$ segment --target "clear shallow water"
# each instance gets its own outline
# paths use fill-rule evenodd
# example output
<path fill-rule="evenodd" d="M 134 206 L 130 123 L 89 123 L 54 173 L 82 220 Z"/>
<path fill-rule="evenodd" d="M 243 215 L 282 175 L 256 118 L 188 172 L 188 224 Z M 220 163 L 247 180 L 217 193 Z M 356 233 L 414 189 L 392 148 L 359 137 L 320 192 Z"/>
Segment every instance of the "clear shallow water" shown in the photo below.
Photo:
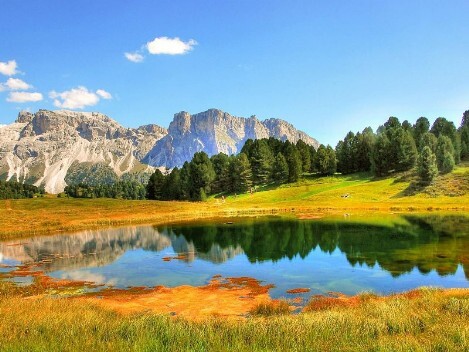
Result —
<path fill-rule="evenodd" d="M 336 291 L 351 294 L 367 290 L 383 294 L 408 290 L 420 286 L 469 287 L 469 219 L 459 216 L 418 218 L 409 216 L 381 225 L 368 225 L 346 220 L 319 220 L 303 221 L 279 219 L 233 220 L 233 225 L 220 222 L 203 224 L 133 227 L 83 232 L 67 235 L 48 236 L 0 243 L 0 264 L 9 265 L 36 262 L 51 258 L 50 262 L 42 263 L 39 268 L 53 277 L 88 281 L 118 287 L 163 285 L 172 287 L 180 285 L 205 285 L 215 275 L 226 277 L 250 276 L 276 286 L 270 291 L 273 297 L 287 296 L 286 291 L 295 288 L 310 288 L 312 294 Z M 184 259 L 162 260 L 182 253 L 187 255 Z M 12 270 L 0 267 L 0 271 Z"/>

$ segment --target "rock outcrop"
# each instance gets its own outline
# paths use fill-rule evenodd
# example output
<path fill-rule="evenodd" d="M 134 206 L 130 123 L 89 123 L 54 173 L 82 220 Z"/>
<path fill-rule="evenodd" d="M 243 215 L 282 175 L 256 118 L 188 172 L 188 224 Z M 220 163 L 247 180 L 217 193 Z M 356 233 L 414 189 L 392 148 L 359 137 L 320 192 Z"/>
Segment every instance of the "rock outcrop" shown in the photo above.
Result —
<path fill-rule="evenodd" d="M 191 116 L 188 112 L 181 112 L 176 114 L 168 129 L 168 134 L 159 140 L 144 160 L 150 165 L 171 167 L 180 166 L 186 161 L 190 160 L 195 152 L 204 151 L 210 156 L 222 152 L 229 155 L 239 152 L 247 139 L 256 139 L 272 137 L 283 140 L 288 140 L 294 143 L 301 139 L 306 143 L 317 148 L 319 143 L 305 133 L 296 129 L 293 125 L 283 120 L 277 119 L 258 120 L 254 115 L 249 118 L 237 117 L 216 109 L 212 109 Z"/>
<path fill-rule="evenodd" d="M 86 113 L 67 111 L 54 111 L 40 110 L 36 113 L 21 112 L 14 123 L 0 128 L 0 179 L 14 180 L 38 185 L 44 185 L 47 192 L 58 193 L 62 191 L 66 185 L 65 178 L 71 165 L 75 163 L 102 163 L 110 166 L 118 176 L 131 172 L 144 170 L 149 167 L 140 162 L 154 145 L 156 141 L 167 133 L 166 129 L 153 125 L 143 126 L 137 129 L 125 128 L 110 118 L 100 113 Z"/>
<path fill-rule="evenodd" d="M 272 137 L 296 143 L 300 139 L 317 148 L 318 142 L 286 121 L 278 119 L 259 120 L 254 116 L 248 118 L 236 117 L 216 109 L 192 115 L 186 112 L 176 113 L 168 129 L 152 124 L 135 128 L 125 128 L 112 119 L 100 113 L 90 112 L 76 112 L 64 110 L 55 111 L 41 110 L 35 113 L 21 112 L 13 124 L 0 126 L 0 180 L 15 180 L 44 187 L 48 193 L 60 193 L 74 175 L 92 170 L 94 165 L 99 164 L 101 169 L 107 169 L 106 174 L 115 173 L 114 178 L 137 172 L 150 172 L 156 167 L 175 167 L 191 160 L 195 152 L 204 151 L 210 156 L 222 152 L 229 155 L 239 152 L 246 140 Z"/>

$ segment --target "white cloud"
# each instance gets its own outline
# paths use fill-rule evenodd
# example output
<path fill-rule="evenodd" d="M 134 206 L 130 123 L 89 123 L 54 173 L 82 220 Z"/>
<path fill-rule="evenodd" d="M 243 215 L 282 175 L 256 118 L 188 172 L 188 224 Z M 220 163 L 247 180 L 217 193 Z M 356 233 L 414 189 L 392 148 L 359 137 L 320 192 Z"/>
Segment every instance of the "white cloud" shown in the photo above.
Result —
<path fill-rule="evenodd" d="M 9 78 L 6 83 L 2 84 L 0 84 L 0 91 L 5 90 L 27 90 L 33 87 L 20 79 L 13 78 Z"/>
<path fill-rule="evenodd" d="M 112 99 L 112 95 L 108 92 L 102 89 L 98 89 L 96 92 L 97 95 L 104 99 Z"/>
<path fill-rule="evenodd" d="M 147 43 L 146 46 L 147 49 L 150 54 L 159 55 L 165 54 L 168 55 L 178 55 L 185 54 L 193 49 L 193 47 L 198 43 L 192 39 L 186 42 L 182 41 L 178 37 L 174 38 L 162 37 L 158 37 L 153 40 Z"/>
<path fill-rule="evenodd" d="M 8 97 L 6 100 L 9 102 L 21 103 L 28 102 L 35 102 L 42 101 L 44 96 L 40 93 L 34 92 L 33 93 L 29 92 L 10 92 Z"/>
<path fill-rule="evenodd" d="M 52 91 L 48 94 L 50 98 L 54 99 L 54 104 L 56 107 L 70 109 L 82 109 L 88 106 L 94 106 L 100 101 L 100 97 L 104 99 L 112 99 L 112 95 L 104 90 L 99 89 L 95 92 L 89 91 L 86 87 L 80 86 L 71 90 L 60 92 Z"/>
<path fill-rule="evenodd" d="M 17 64 L 15 60 L 11 60 L 7 62 L 0 62 L 0 74 L 1 74 L 9 76 L 15 75 L 18 71 L 16 70 L 17 68 Z"/>
<path fill-rule="evenodd" d="M 142 62 L 144 58 L 143 55 L 139 54 L 138 52 L 132 53 L 127 52 L 124 54 L 126 58 L 130 61 L 135 62 L 133 63 L 138 63 Z"/>

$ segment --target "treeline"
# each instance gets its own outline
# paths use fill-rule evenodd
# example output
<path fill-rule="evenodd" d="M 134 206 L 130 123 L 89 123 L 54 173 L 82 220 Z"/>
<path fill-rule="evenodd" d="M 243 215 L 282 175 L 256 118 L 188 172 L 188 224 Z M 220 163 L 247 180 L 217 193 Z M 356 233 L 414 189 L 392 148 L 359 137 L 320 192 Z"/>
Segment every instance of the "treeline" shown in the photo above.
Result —
<path fill-rule="evenodd" d="M 349 132 L 337 145 L 335 150 L 337 158 L 337 171 L 346 174 L 364 171 L 372 171 L 377 176 L 385 176 L 393 172 L 412 170 L 417 165 L 417 172 L 422 182 L 431 182 L 438 173 L 449 173 L 461 159 L 469 157 L 469 110 L 463 114 L 461 125 L 457 130 L 453 122 L 449 121 L 442 117 L 437 118 L 431 127 L 428 118 L 420 117 L 413 126 L 406 120 L 401 123 L 397 117 L 390 117 L 385 124 L 379 127 L 376 134 L 368 127 L 360 133 Z"/>
<path fill-rule="evenodd" d="M 236 194 L 250 192 L 258 186 L 262 186 L 272 183 L 280 184 L 284 183 L 295 182 L 305 173 L 316 172 L 323 175 L 335 174 L 337 164 L 334 148 L 322 145 L 317 150 L 301 140 L 295 144 L 288 141 L 283 141 L 273 138 L 256 140 L 248 139 L 239 154 L 230 156 L 220 153 L 210 157 L 204 152 L 195 153 L 191 161 L 184 163 L 181 169 L 175 168 L 169 173 L 165 175 L 159 169 L 152 175 L 147 186 L 147 198 L 161 200 L 202 200 L 211 194 Z"/>
<path fill-rule="evenodd" d="M 0 181 L 0 199 L 18 199 L 40 197 L 44 195 L 45 193 L 44 189 L 32 185 L 20 183 L 15 181 Z"/>
<path fill-rule="evenodd" d="M 145 185 L 137 181 L 118 181 L 112 184 L 105 184 L 93 185 L 82 183 L 75 185 L 70 185 L 65 187 L 64 192 L 66 196 L 77 198 L 105 198 L 128 199 L 140 200 L 146 198 L 146 190 Z"/>

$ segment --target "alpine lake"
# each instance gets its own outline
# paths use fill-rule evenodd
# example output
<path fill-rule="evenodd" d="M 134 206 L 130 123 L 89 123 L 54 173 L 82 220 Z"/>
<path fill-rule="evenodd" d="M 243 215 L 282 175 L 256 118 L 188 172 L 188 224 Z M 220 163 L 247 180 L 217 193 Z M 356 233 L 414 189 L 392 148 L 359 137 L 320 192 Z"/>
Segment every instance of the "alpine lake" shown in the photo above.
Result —
<path fill-rule="evenodd" d="M 273 284 L 269 295 L 274 298 L 289 297 L 288 291 L 303 287 L 303 297 L 334 292 L 351 295 L 366 291 L 382 294 L 398 293 L 423 286 L 469 288 L 469 217 L 460 214 L 442 215 L 393 215 L 379 221 L 362 218 L 347 217 L 303 220 L 275 217 L 220 219 L 187 224 L 170 224 L 162 226 L 141 226 L 82 231 L 77 233 L 35 237 L 0 243 L 0 275 L 21 285 L 27 285 L 34 281 L 34 272 L 41 272 L 52 278 L 91 282 L 95 285 L 90 290 L 112 287 L 118 288 L 163 286 L 172 287 L 183 285 L 201 286 L 208 284 L 213 277 L 248 277 L 257 279 L 263 284 Z M 28 275 L 13 274 L 26 266 L 29 271 Z"/>

